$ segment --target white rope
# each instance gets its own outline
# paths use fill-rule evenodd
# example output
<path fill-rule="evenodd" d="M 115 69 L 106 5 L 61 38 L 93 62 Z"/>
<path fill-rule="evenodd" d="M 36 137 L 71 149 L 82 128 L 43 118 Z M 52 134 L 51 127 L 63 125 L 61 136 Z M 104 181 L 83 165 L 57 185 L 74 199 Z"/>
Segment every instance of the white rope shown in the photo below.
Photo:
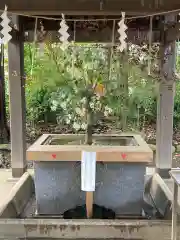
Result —
<path fill-rule="evenodd" d="M 152 41 L 152 31 L 153 33 L 152 28 L 153 17 L 151 15 L 150 19 L 150 23 L 149 34 L 149 49 L 148 64 L 148 75 L 151 75 L 151 55 Z"/>

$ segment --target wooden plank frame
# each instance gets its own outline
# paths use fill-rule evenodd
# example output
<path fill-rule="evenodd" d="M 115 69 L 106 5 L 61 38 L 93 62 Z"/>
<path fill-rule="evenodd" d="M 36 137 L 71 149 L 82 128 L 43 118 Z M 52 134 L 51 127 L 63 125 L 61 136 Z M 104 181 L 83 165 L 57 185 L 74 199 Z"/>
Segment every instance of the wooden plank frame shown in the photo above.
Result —
<path fill-rule="evenodd" d="M 60 136 L 61 139 L 76 139 L 85 135 L 81 134 L 67 134 L 63 135 L 51 134 L 43 134 L 35 143 L 28 148 L 27 153 L 27 160 L 36 161 L 81 161 L 81 151 L 97 152 L 97 162 L 112 162 L 147 163 L 151 163 L 153 159 L 153 153 L 148 144 L 144 141 L 140 135 L 136 134 L 122 134 L 114 135 L 106 134 L 94 135 L 94 137 L 99 138 L 117 137 L 117 139 L 123 137 L 128 137 L 132 136 L 135 140 L 138 146 L 99 146 L 77 145 L 43 145 L 46 140 L 51 136 Z"/>

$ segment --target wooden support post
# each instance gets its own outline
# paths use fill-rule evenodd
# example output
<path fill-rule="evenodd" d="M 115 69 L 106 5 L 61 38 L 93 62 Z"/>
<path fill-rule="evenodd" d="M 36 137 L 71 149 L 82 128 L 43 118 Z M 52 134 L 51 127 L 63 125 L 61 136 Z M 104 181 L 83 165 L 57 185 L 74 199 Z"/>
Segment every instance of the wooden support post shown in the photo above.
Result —
<path fill-rule="evenodd" d="M 177 221 L 178 205 L 178 185 L 176 181 L 174 181 L 173 197 L 172 212 L 172 227 L 171 240 L 177 240 Z"/>
<path fill-rule="evenodd" d="M 87 218 L 92 218 L 93 214 L 93 192 L 86 192 L 86 210 Z"/>
<path fill-rule="evenodd" d="M 174 96 L 174 83 L 160 83 L 159 90 L 158 108 L 157 123 L 157 142 L 156 165 L 156 169 L 159 174 L 163 177 L 168 177 L 170 173 L 168 173 L 172 166 L 172 146 L 173 124 L 173 112 L 174 100 L 173 102 Z"/>
<path fill-rule="evenodd" d="M 173 182 L 173 191 L 172 208 L 172 223 L 171 236 L 171 240 L 175 240 L 179 239 L 178 234 L 178 225 L 177 220 L 179 212 L 178 209 L 178 190 L 180 186 L 180 170 L 178 169 L 173 169 L 169 172 Z"/>
<path fill-rule="evenodd" d="M 157 147 L 156 160 L 156 170 L 162 177 L 167 178 L 169 177 L 169 171 L 172 166 L 172 147 L 173 125 L 173 121 L 174 101 L 175 83 L 173 78 L 174 74 L 175 66 L 175 59 L 176 53 L 175 46 L 175 42 L 165 42 L 164 40 L 165 38 L 163 34 L 161 45 L 160 57 L 161 63 L 160 67 L 161 73 L 161 80 L 159 86 L 159 96 L 157 110 L 157 137 L 156 143 Z M 174 23 L 175 19 L 169 16 L 166 16 L 166 23 L 169 18 L 170 23 Z"/>
<path fill-rule="evenodd" d="M 13 22 L 16 26 L 18 30 L 13 36 L 12 40 L 9 42 L 8 47 L 9 71 L 9 80 L 10 102 L 10 115 L 11 137 L 11 150 L 12 172 L 12 177 L 21 177 L 26 170 L 26 152 L 25 129 L 25 95 L 24 72 L 24 59 L 23 36 L 23 31 L 22 27 L 20 23 L 20 17 L 14 15 L 11 17 Z"/>
<path fill-rule="evenodd" d="M 6 109 L 5 92 L 5 88 L 4 71 L 4 46 L 3 43 L 0 47 L 1 48 L 0 53 L 0 144 L 3 143 L 8 142 L 10 137 L 9 134 L 9 130 L 7 126 L 7 120 Z"/>

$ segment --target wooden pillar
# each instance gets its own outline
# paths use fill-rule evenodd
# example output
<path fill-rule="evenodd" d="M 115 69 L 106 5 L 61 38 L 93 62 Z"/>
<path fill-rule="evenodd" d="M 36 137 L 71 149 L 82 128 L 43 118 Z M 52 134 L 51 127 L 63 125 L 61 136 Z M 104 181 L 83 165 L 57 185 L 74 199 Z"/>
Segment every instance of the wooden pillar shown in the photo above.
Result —
<path fill-rule="evenodd" d="M 178 185 L 176 181 L 174 179 L 174 183 L 173 186 L 174 184 L 173 195 L 172 210 L 172 225 L 171 240 L 177 240 L 177 235 L 178 229 L 177 225 L 178 205 Z"/>
<path fill-rule="evenodd" d="M 11 137 L 11 150 L 12 172 L 12 177 L 21 177 L 26 170 L 26 145 L 25 136 L 26 138 L 25 129 L 25 96 L 24 73 L 24 59 L 23 36 L 23 31 L 20 20 L 20 17 L 14 15 L 10 18 L 12 18 L 12 22 L 16 25 L 17 30 L 13 33 L 13 37 L 9 43 L 8 46 L 9 73 L 9 80 L 10 102 L 10 121 L 11 131 L 10 129 Z"/>
<path fill-rule="evenodd" d="M 157 110 L 157 132 L 156 143 L 157 147 L 156 162 L 156 170 L 162 177 L 167 178 L 169 177 L 169 171 L 172 166 L 172 148 L 173 126 L 173 122 L 174 100 L 175 85 L 174 78 L 175 62 L 176 52 L 176 48 L 175 41 L 167 42 L 165 40 L 165 36 L 163 35 L 161 46 L 161 55 L 160 53 L 161 61 L 161 80 L 159 86 L 159 96 Z M 163 31 L 164 32 L 167 26 L 166 24 L 170 24 L 175 22 L 175 17 L 171 15 L 172 16 L 166 16 L 166 19 Z"/>
<path fill-rule="evenodd" d="M 9 130 L 7 126 L 7 118 L 6 111 L 5 90 L 4 72 L 4 45 L 1 45 L 0 48 L 1 48 L 0 53 L 0 144 L 3 143 L 9 142 Z"/>

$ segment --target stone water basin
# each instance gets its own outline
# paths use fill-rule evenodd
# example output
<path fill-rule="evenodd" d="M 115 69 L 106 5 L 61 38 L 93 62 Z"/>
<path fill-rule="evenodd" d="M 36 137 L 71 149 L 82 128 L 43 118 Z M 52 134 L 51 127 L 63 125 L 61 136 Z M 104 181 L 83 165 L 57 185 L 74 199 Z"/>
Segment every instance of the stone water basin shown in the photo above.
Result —
<path fill-rule="evenodd" d="M 41 215 L 58 215 L 70 209 L 86 204 L 87 197 L 86 192 L 81 191 L 81 155 L 82 151 L 91 151 L 96 152 L 96 189 L 93 195 L 93 203 L 113 210 L 116 215 L 141 215 L 142 213 L 144 187 L 146 166 L 150 164 L 153 158 L 153 152 L 140 135 L 127 134 L 115 135 L 93 135 L 93 145 L 89 146 L 83 144 L 85 137 L 84 135 L 62 135 L 44 134 L 27 150 L 27 159 L 34 161 L 35 181 L 35 188 L 37 208 L 37 213 Z"/>
<path fill-rule="evenodd" d="M 168 192 L 167 187 L 163 179 L 157 174 L 152 175 L 146 187 L 146 191 L 154 204 L 155 204 L 154 209 L 159 209 L 162 213 L 164 212 L 163 218 L 160 219 L 156 217 L 152 219 L 142 218 L 142 216 L 128 216 L 124 217 L 120 216 L 113 220 L 89 219 L 74 219 L 68 220 L 64 219 L 59 215 L 38 215 L 36 211 L 35 186 L 34 181 L 34 174 L 32 175 L 26 172 L 17 182 L 8 196 L 4 205 L 0 209 L 0 239 L 12 240 L 16 239 L 27 240 L 34 240 L 73 239 L 106 239 L 147 240 L 153 240 L 158 238 L 169 240 L 171 239 L 171 202 L 168 196 Z M 180 239 L 179 231 L 177 235 L 177 240 Z"/>

